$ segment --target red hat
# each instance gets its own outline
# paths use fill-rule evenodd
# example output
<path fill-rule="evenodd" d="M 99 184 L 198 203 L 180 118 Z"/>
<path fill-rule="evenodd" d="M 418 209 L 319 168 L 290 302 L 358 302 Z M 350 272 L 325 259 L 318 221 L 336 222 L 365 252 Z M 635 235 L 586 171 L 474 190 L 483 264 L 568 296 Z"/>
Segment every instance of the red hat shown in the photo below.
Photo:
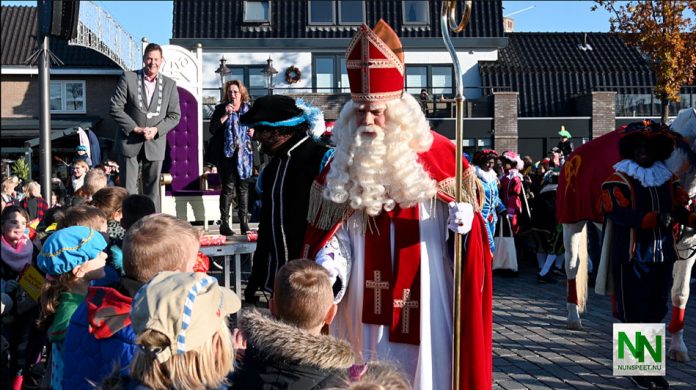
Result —
<path fill-rule="evenodd" d="M 403 92 L 405 71 L 402 45 L 396 33 L 384 20 L 380 19 L 372 30 L 364 23 L 351 42 L 346 52 L 346 63 L 352 98 L 354 102 L 368 102 L 389 100 L 399 98 Z"/>

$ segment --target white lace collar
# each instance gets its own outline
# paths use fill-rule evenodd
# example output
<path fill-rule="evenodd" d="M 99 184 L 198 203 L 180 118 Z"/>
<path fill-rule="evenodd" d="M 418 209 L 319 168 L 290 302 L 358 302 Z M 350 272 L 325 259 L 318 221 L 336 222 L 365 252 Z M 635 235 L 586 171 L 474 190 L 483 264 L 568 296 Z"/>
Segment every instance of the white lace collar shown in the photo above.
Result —
<path fill-rule="evenodd" d="M 636 179 L 645 187 L 654 187 L 662 185 L 671 178 L 673 174 L 667 167 L 664 162 L 660 161 L 655 162 L 652 166 L 645 168 L 641 166 L 637 163 L 629 159 L 625 159 L 620 161 L 613 166 L 615 170 L 626 174 Z"/>
<path fill-rule="evenodd" d="M 495 182 L 499 181 L 498 180 L 496 172 L 494 170 L 486 171 L 482 170 L 479 166 L 476 166 L 475 169 L 476 175 L 482 180 L 488 183 Z"/>
<path fill-rule="evenodd" d="M 514 179 L 512 178 L 517 177 L 521 178 L 523 177 L 519 172 L 519 170 L 515 169 L 510 169 L 507 174 L 503 174 L 503 177 L 507 177 L 510 179 Z"/>

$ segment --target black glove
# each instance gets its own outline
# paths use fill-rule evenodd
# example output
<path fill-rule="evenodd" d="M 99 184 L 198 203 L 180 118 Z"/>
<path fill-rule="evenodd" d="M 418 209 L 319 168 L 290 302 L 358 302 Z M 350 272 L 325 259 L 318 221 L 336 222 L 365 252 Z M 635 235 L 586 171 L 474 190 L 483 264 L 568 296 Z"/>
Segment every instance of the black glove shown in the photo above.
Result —
<path fill-rule="evenodd" d="M 670 213 L 659 213 L 658 216 L 658 225 L 664 228 L 668 228 L 672 225 L 673 219 L 673 218 Z"/>

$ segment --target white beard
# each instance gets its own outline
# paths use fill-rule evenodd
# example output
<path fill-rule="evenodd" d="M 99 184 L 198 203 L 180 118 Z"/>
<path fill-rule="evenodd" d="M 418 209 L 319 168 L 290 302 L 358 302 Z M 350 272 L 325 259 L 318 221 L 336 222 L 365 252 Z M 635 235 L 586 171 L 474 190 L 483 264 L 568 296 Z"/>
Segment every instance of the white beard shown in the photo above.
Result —
<path fill-rule="evenodd" d="M 403 208 L 411 207 L 420 202 L 432 199 L 437 194 L 436 183 L 428 174 L 417 160 L 417 153 L 412 146 L 415 132 L 404 129 L 397 124 L 389 124 L 384 128 L 374 125 L 367 127 L 348 126 L 342 130 L 348 132 L 347 136 L 338 141 L 334 160 L 327 178 L 327 186 L 324 196 L 339 204 L 349 200 L 351 208 L 364 211 L 371 216 L 379 215 L 382 210 L 391 211 L 397 205 Z M 374 135 L 364 134 L 367 130 Z M 356 121 L 347 121 L 348 125 Z"/>

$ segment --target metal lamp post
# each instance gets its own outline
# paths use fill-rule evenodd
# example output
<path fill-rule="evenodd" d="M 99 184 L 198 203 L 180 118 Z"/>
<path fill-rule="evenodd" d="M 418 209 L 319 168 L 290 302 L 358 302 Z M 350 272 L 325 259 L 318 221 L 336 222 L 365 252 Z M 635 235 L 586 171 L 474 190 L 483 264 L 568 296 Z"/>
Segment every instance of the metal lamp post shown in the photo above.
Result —
<path fill-rule="evenodd" d="M 264 68 L 263 72 L 265 76 L 265 81 L 269 96 L 273 94 L 274 82 L 274 77 L 279 73 L 273 66 L 273 60 L 269 57 L 267 60 L 267 64 Z"/>
<path fill-rule="evenodd" d="M 219 60 L 220 62 L 220 66 L 214 72 L 219 73 L 221 82 L 221 89 L 220 100 L 221 102 L 225 100 L 225 93 L 226 95 L 225 86 L 225 78 L 231 71 L 226 65 L 226 60 L 224 56 Z"/>

